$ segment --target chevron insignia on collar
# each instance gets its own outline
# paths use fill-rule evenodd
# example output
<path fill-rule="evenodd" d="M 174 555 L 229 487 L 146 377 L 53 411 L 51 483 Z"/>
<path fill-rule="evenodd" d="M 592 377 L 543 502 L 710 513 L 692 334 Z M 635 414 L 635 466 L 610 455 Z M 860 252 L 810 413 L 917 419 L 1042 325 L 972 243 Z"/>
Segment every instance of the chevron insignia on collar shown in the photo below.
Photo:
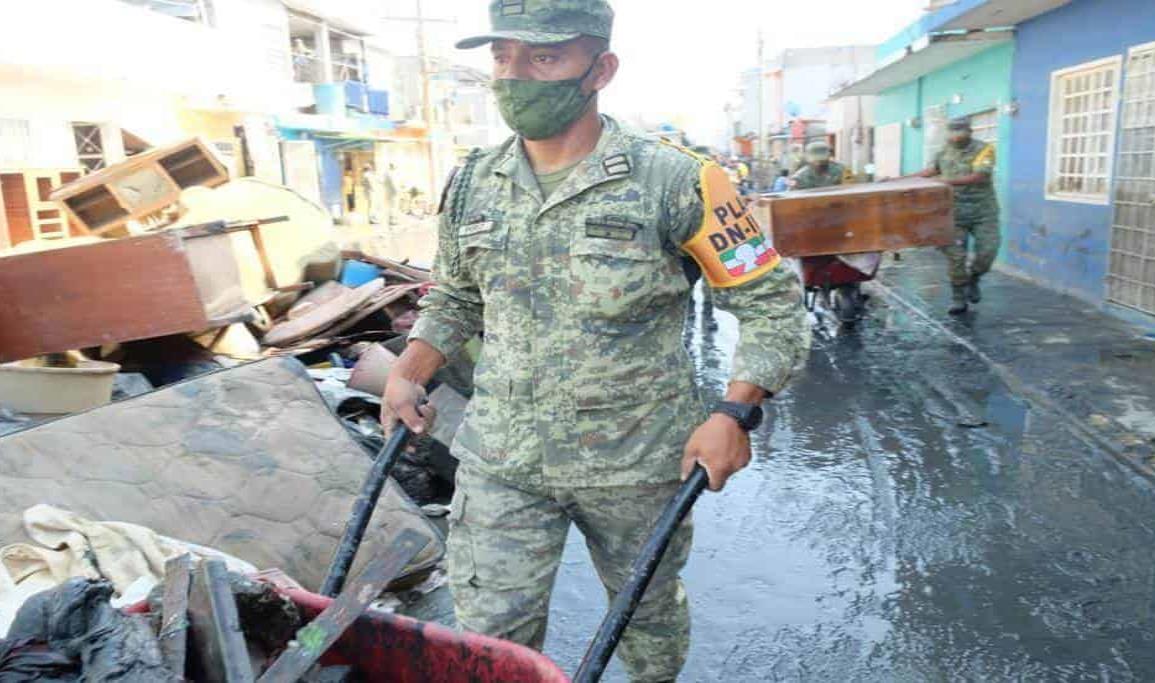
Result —
<path fill-rule="evenodd" d="M 606 158 L 603 162 L 603 167 L 606 173 L 610 175 L 622 175 L 629 174 L 631 170 L 629 158 L 624 154 L 617 154 Z"/>

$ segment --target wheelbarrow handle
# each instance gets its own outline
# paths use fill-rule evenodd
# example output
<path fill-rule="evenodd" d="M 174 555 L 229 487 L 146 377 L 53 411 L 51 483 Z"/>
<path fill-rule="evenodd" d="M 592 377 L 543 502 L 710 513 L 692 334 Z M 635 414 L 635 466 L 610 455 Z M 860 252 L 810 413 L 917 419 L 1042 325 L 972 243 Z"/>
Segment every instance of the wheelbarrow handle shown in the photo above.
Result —
<path fill-rule="evenodd" d="M 364 482 L 361 492 L 354 502 L 352 513 L 346 525 L 343 536 L 334 554 L 320 593 L 329 597 L 335 597 L 341 592 L 388 477 L 406 448 L 412 436 L 411 430 L 402 423 L 398 423 L 387 442 L 376 457 Z"/>
<path fill-rule="evenodd" d="M 623 633 L 640 603 L 673 536 L 701 494 L 708 487 L 708 476 L 705 469 L 697 464 L 693 471 L 667 504 L 634 564 L 629 577 L 615 598 L 588 649 L 573 679 L 573 683 L 594 683 L 600 679 Z"/>

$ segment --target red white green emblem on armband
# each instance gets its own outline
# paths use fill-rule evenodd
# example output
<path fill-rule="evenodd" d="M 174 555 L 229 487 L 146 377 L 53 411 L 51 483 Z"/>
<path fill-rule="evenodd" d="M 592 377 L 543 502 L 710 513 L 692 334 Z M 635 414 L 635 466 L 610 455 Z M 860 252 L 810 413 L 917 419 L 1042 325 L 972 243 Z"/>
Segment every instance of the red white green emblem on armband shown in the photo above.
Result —
<path fill-rule="evenodd" d="M 776 254 L 768 245 L 764 237 L 759 236 L 721 254 L 721 259 L 731 276 L 738 277 L 754 272 L 759 268 L 772 263 Z"/>

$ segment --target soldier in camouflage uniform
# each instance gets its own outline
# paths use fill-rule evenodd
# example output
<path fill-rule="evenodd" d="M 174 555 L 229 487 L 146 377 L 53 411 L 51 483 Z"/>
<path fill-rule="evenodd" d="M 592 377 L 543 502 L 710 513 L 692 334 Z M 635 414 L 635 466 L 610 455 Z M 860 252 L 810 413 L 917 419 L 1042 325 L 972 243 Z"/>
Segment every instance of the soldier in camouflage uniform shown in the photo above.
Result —
<path fill-rule="evenodd" d="M 952 303 L 948 311 L 951 315 L 960 315 L 968 311 L 968 303 L 979 303 L 981 299 L 980 280 L 991 268 L 997 256 L 1000 244 L 999 209 L 992 178 L 996 160 L 994 145 L 973 139 L 969 119 L 962 116 L 949 122 L 949 143 L 935 158 L 933 165 L 920 174 L 925 177 L 940 177 L 954 187 L 955 239 L 953 244 L 942 249 L 949 261 L 949 275 L 952 288 Z M 974 255 L 968 270 L 968 241 L 973 242 Z"/>
<path fill-rule="evenodd" d="M 608 50 L 613 12 L 604 0 L 493 0 L 490 10 L 493 32 L 458 44 L 462 48 L 492 43 L 498 108 L 517 135 L 496 148 L 473 153 L 447 186 L 440 223 L 434 289 L 425 297 L 407 349 L 394 367 L 385 394 L 386 409 L 419 433 L 428 428 L 428 410 L 419 406 L 423 385 L 447 357 L 484 329 L 484 346 L 475 372 L 475 392 L 452 448 L 461 464 L 451 514 L 448 560 L 456 613 L 462 628 L 542 647 L 550 596 L 570 524 L 578 526 L 609 596 L 618 591 L 662 507 L 696 463 L 706 468 L 714 491 L 750 460 L 748 430 L 759 421 L 762 398 L 781 389 L 810 344 L 798 280 L 780 261 L 718 165 L 670 144 L 648 139 L 599 114 L 596 95 L 616 73 L 617 57 Z M 690 521 L 677 534 L 617 651 L 633 681 L 674 681 L 683 664 L 689 643 L 689 611 L 679 574 L 691 549 Z M 738 316 L 742 328 L 726 402 L 707 412 L 699 398 L 681 333 L 694 270 L 711 284 L 714 302 Z"/>
<path fill-rule="evenodd" d="M 793 189 L 801 190 L 833 186 L 842 184 L 845 177 L 845 168 L 840 164 L 831 160 L 831 150 L 828 144 L 822 141 L 816 141 L 809 144 L 806 149 L 807 164 L 792 176 Z"/>

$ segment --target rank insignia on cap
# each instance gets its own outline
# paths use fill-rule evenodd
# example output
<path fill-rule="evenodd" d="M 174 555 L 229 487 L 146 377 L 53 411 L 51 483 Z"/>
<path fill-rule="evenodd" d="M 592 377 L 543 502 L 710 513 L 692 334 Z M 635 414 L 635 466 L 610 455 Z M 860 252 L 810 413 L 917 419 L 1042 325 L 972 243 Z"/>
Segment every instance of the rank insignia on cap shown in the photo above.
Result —
<path fill-rule="evenodd" d="M 502 0 L 501 11 L 502 16 L 516 16 L 525 14 L 525 4 L 524 0 Z"/>
<path fill-rule="evenodd" d="M 631 165 L 628 157 L 624 154 L 616 154 L 605 159 L 603 163 L 603 167 L 606 173 L 610 175 L 622 175 L 629 174 L 631 170 Z"/>

